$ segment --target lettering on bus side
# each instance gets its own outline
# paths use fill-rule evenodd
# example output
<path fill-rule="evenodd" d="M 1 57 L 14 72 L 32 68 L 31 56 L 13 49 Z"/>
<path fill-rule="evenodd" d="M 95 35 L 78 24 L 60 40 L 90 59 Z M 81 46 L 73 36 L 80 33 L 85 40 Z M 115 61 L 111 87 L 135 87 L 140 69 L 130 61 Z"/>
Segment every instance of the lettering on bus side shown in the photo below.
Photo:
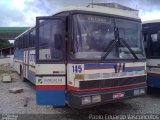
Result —
<path fill-rule="evenodd" d="M 38 77 L 37 80 L 37 84 L 39 85 L 43 85 L 41 84 L 46 85 L 64 85 L 65 83 L 65 77 L 42 77 L 44 78 Z"/>

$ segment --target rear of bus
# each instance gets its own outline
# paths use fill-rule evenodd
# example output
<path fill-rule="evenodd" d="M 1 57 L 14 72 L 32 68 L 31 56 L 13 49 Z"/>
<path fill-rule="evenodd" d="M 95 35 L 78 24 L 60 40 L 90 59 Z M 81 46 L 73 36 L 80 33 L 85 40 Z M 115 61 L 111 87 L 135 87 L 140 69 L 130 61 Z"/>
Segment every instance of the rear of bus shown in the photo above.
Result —
<path fill-rule="evenodd" d="M 141 27 L 141 20 L 137 17 L 126 16 L 123 14 L 119 15 L 113 12 L 108 13 L 102 10 L 85 8 L 84 9 L 74 10 L 69 11 L 63 22 L 62 17 L 55 16 L 47 18 L 38 18 L 37 31 L 38 41 L 37 52 L 36 77 L 37 103 L 43 105 L 63 106 L 66 104 L 74 108 L 81 108 L 93 106 L 124 99 L 127 98 L 132 98 L 145 95 L 146 91 L 146 62 L 142 40 Z M 46 33 L 48 36 L 46 43 L 42 33 Z M 57 31 L 52 34 L 46 32 L 54 29 Z M 55 56 L 53 55 L 55 51 L 54 47 L 59 50 Z M 47 43 L 50 39 L 55 40 L 53 45 L 52 42 Z M 42 19 L 44 23 L 40 25 Z M 44 21 L 48 22 L 48 26 Z M 46 25 L 46 30 L 41 30 L 45 28 Z M 53 61 L 49 61 L 53 58 Z M 56 39 L 58 39 L 58 43 Z M 58 59 L 54 58 L 58 57 Z M 49 47 L 46 46 L 53 46 Z"/>

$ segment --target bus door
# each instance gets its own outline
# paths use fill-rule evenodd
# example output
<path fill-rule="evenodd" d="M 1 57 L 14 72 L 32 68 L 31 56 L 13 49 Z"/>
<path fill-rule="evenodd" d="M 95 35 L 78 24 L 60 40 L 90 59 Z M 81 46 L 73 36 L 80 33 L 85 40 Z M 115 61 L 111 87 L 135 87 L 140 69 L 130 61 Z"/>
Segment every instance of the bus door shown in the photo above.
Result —
<path fill-rule="evenodd" d="M 37 104 L 42 105 L 46 105 L 61 106 L 65 105 L 65 97 L 66 77 L 66 67 L 65 63 L 66 57 L 65 53 L 66 49 L 65 44 L 65 21 L 63 18 L 59 17 L 37 17 L 36 20 L 36 34 L 37 38 L 36 45 L 36 96 Z"/>

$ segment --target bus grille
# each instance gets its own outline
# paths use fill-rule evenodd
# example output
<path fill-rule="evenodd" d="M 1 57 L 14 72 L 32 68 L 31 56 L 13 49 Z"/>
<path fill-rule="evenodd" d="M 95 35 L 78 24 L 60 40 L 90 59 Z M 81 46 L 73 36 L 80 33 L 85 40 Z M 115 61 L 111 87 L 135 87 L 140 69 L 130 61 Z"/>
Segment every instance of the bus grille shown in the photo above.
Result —
<path fill-rule="evenodd" d="M 126 85 L 135 84 L 143 82 L 147 81 L 146 80 L 146 75 L 142 76 L 136 76 L 132 77 L 120 78 L 109 79 L 103 80 L 96 80 L 84 81 L 80 81 L 80 88 L 81 90 L 84 89 L 98 88 L 113 87 Z"/>

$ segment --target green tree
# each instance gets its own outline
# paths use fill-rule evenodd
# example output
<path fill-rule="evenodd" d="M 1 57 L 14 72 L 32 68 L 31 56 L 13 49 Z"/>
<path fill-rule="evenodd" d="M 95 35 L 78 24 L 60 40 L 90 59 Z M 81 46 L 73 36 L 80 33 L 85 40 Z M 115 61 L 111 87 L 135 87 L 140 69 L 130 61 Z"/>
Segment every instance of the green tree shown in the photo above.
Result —
<path fill-rule="evenodd" d="M 13 46 L 13 44 L 12 44 L 7 40 L 0 40 L 0 49 L 3 48 L 5 48 Z"/>

